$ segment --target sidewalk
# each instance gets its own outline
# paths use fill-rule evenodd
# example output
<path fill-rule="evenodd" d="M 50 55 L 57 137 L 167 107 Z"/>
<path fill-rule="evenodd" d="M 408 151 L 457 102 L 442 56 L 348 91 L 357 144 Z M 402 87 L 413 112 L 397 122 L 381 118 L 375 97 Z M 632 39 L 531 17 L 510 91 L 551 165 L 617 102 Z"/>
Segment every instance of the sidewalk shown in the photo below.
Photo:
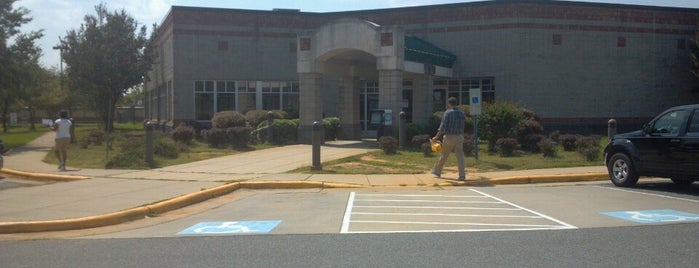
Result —
<path fill-rule="evenodd" d="M 608 179 L 604 166 L 479 173 L 469 173 L 467 182 L 435 178 L 428 174 L 350 175 L 334 174 L 293 174 L 284 172 L 306 166 L 311 166 L 311 145 L 293 145 L 227 156 L 180 165 L 148 170 L 124 170 L 78 169 L 70 167 L 70 161 L 66 172 L 58 171 L 57 166 L 46 164 L 42 160 L 53 144 L 53 134 L 49 133 L 12 152 L 5 157 L 5 166 L 3 173 L 31 177 L 63 180 L 67 182 L 6 189 L 0 192 L 0 233 L 13 233 L 77 229 L 109 225 L 142 218 L 150 214 L 162 213 L 234 191 L 240 188 L 300 188 L 381 187 L 390 186 L 399 187 L 477 185 L 487 185 L 503 183 L 523 183 L 592 180 Z M 364 153 L 378 149 L 370 143 L 358 141 L 332 141 L 321 147 L 321 163 Z M 456 178 L 457 174 L 443 174 L 447 178 Z"/>

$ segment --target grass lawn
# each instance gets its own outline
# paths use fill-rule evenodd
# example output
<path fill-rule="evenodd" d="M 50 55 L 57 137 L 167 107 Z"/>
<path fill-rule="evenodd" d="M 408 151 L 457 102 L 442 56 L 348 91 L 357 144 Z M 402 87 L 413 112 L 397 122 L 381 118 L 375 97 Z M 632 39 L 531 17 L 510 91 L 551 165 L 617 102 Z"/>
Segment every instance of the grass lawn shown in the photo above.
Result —
<path fill-rule="evenodd" d="M 8 128 L 8 133 L 0 133 L 0 140 L 2 140 L 4 144 L 6 149 L 16 148 L 24 145 L 29 142 L 50 131 L 50 129 L 38 123 L 35 130 L 29 130 L 29 127 L 16 127 Z"/>
<path fill-rule="evenodd" d="M 387 155 L 381 150 L 366 154 L 324 163 L 322 171 L 312 171 L 310 167 L 306 167 L 291 171 L 297 173 L 356 174 L 415 174 L 424 173 L 430 170 L 439 157 L 434 153 L 426 157 L 421 151 L 411 150 L 400 150 L 394 155 Z M 566 167 L 602 165 L 602 150 L 607 141 L 607 137 L 601 137 L 599 157 L 594 161 L 587 161 L 579 153 L 563 151 L 559 146 L 556 157 L 545 158 L 542 154 L 535 154 L 518 151 L 511 157 L 503 157 L 496 153 L 487 153 L 487 145 L 483 143 L 479 145 L 479 157 L 478 161 L 471 154 L 466 157 L 467 172 L 481 172 Z M 125 140 L 134 139 L 140 144 L 145 143 L 145 132 L 141 124 L 116 124 L 114 132 L 110 136 L 113 141 L 112 146 L 108 147 L 106 142 L 99 145 L 92 144 L 83 149 L 79 142 L 89 136 L 91 132 L 99 129 L 97 125 L 81 124 L 75 129 L 78 143 L 71 145 L 69 152 L 69 166 L 84 168 L 105 168 L 106 164 L 120 154 Z M 134 156 L 139 159 L 135 165 L 123 166 L 119 168 L 143 169 L 181 164 L 244 152 L 239 150 L 213 148 L 204 142 L 195 140 L 192 144 L 185 146 L 179 146 L 178 158 L 166 158 L 155 155 L 154 164 L 150 165 L 141 160 L 142 155 Z M 30 131 L 26 128 L 13 128 L 7 133 L 0 134 L 0 139 L 4 140 L 7 148 L 18 147 L 47 132 L 48 128 L 38 128 L 34 131 Z M 451 154 L 443 172 L 456 172 L 456 157 Z M 52 152 L 45 156 L 44 161 L 51 164 L 58 164 Z M 247 151 L 268 148 L 272 145 L 263 144 L 251 146 Z"/>
<path fill-rule="evenodd" d="M 351 157 L 334 161 L 323 163 L 323 171 L 312 171 L 309 166 L 292 171 L 298 173 L 348 174 L 418 174 L 428 172 L 440 156 L 434 153 L 430 156 L 426 156 L 420 151 L 400 150 L 394 155 L 388 155 L 381 151 L 372 152 L 364 155 Z M 465 161 L 467 172 L 480 172 L 550 168 L 602 165 L 602 148 L 598 159 L 594 161 L 587 161 L 583 156 L 576 152 L 568 152 L 558 148 L 557 157 L 543 157 L 543 154 L 535 154 L 518 151 L 511 157 L 503 157 L 498 154 L 487 153 L 487 144 L 479 144 L 479 160 L 472 155 L 467 156 Z M 456 157 L 452 153 L 448 159 L 443 172 L 457 172 Z M 601 149 L 608 140 L 603 136 L 600 140 Z"/>
<path fill-rule="evenodd" d="M 77 144 L 71 144 L 68 154 L 68 162 L 70 167 L 89 168 L 105 168 L 106 164 L 121 154 L 126 139 L 135 139 L 140 144 L 145 144 L 145 131 L 142 125 L 138 124 L 115 124 L 115 129 L 111 134 L 109 139 L 113 140 L 112 145 L 108 147 L 106 142 L 97 145 L 91 144 L 85 148 L 79 143 L 90 136 L 91 132 L 99 129 L 97 125 L 85 124 L 80 124 L 76 129 Z M 178 146 L 180 150 L 177 158 L 166 158 L 158 155 L 154 155 L 154 164 L 150 166 L 144 162 L 146 156 L 142 155 L 134 156 L 138 159 L 127 166 L 119 167 L 121 168 L 136 169 L 147 169 L 153 167 L 161 167 L 181 164 L 213 158 L 243 152 L 239 150 L 212 148 L 207 144 L 196 140 L 188 146 Z M 52 164 L 59 164 L 53 153 L 48 153 L 43 161 Z M 268 148 L 270 145 L 254 145 L 248 150 L 254 150 Z M 162 136 L 157 138 L 165 139 L 157 130 L 154 136 Z"/>

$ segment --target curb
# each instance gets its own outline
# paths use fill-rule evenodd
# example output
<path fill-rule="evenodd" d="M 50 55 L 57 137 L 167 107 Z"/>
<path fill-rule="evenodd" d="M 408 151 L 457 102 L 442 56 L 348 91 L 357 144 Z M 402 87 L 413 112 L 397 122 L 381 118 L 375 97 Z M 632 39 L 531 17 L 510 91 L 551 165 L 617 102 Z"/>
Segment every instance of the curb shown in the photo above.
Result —
<path fill-rule="evenodd" d="M 71 175 L 62 175 L 46 173 L 37 173 L 21 171 L 5 168 L 0 169 L 0 173 L 4 173 L 25 178 L 37 180 L 43 180 L 66 181 L 72 181 L 79 180 L 90 179 L 90 177 Z"/>
<path fill-rule="evenodd" d="M 95 216 L 90 216 L 70 219 L 39 221 L 7 222 L 0 222 L 0 234 L 60 231 L 93 228 L 120 224 L 126 222 L 145 218 L 152 215 L 164 213 L 230 193 L 242 188 L 249 189 L 297 189 L 320 188 L 370 188 L 370 186 L 358 184 L 338 183 L 315 181 L 260 181 L 258 182 L 235 182 L 184 195 L 167 200 L 122 211 Z M 588 173 L 586 174 L 550 175 L 532 176 L 518 176 L 490 179 L 485 177 L 478 180 L 446 182 L 435 183 L 434 186 L 491 186 L 497 184 L 517 184 L 563 182 L 585 181 L 608 180 L 608 173 Z M 53 175 L 50 177 L 64 177 L 69 180 L 86 179 L 86 177 L 76 176 L 65 176 L 49 174 L 38 174 L 36 175 Z"/>
<path fill-rule="evenodd" d="M 586 173 L 584 174 L 575 174 L 553 175 L 524 176 L 517 176 L 497 178 L 489 180 L 495 184 L 518 184 L 541 183 L 570 182 L 585 181 L 589 181 L 608 180 L 610 176 L 606 173 Z"/>
<path fill-rule="evenodd" d="M 159 202 L 118 212 L 105 214 L 96 216 L 90 216 L 70 219 L 39 221 L 5 222 L 0 222 L 0 234 L 40 232 L 74 230 L 100 227 L 119 224 L 126 222 L 145 218 L 152 215 L 164 213 L 230 193 L 241 188 L 254 189 L 295 189 L 318 188 L 366 188 L 367 186 L 356 184 L 334 183 L 310 181 L 270 181 L 266 182 L 236 182 L 223 185 L 193 193 L 187 194 L 164 201 Z"/>

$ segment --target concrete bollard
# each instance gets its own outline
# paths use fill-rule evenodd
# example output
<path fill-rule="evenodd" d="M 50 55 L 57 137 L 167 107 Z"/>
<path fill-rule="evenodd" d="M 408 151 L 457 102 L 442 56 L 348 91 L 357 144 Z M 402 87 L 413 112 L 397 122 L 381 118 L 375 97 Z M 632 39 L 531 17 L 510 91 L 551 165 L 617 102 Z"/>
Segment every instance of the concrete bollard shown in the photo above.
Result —
<path fill-rule="evenodd" d="M 273 128 L 272 128 L 274 116 L 272 111 L 269 111 L 267 114 L 267 141 L 269 144 L 273 144 L 274 139 L 273 138 Z"/>
<path fill-rule="evenodd" d="M 322 125 L 317 121 L 313 121 L 312 134 L 312 170 L 318 171 L 323 169 L 321 163 L 320 158 L 321 150 L 320 152 L 321 136 L 321 129 Z"/>
<path fill-rule="evenodd" d="M 612 139 L 615 134 L 616 136 L 617 130 L 617 123 L 615 119 L 610 119 L 608 122 L 608 132 L 607 134 L 609 139 Z"/>
<path fill-rule="evenodd" d="M 401 111 L 399 114 L 399 147 L 401 148 L 405 148 L 407 141 L 407 116 L 405 112 Z"/>

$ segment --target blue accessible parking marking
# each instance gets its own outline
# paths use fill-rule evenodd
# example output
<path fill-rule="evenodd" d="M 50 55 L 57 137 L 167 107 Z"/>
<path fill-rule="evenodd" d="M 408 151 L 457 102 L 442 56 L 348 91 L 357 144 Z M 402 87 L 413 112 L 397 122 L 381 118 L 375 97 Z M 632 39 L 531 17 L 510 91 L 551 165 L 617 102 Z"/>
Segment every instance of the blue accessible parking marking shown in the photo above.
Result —
<path fill-rule="evenodd" d="M 602 212 L 602 214 L 613 217 L 644 224 L 661 223 L 690 222 L 699 221 L 699 214 L 695 214 L 667 209 L 661 210 L 654 210 L 632 211 Z"/>
<path fill-rule="evenodd" d="M 188 228 L 178 233 L 178 234 L 183 235 L 212 234 L 243 234 L 264 233 L 268 233 L 278 225 L 282 221 L 278 220 L 273 221 L 241 221 L 219 222 L 202 222 Z"/>

